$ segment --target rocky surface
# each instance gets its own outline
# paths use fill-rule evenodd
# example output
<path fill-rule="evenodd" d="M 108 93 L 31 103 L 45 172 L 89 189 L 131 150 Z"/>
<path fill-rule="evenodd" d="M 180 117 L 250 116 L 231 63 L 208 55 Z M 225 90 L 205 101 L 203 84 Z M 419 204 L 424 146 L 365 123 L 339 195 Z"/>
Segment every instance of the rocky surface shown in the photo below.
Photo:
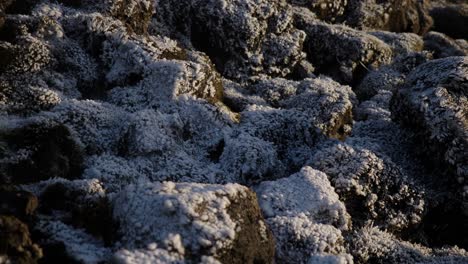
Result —
<path fill-rule="evenodd" d="M 468 50 L 466 26 L 466 2 L 457 0 L 420 1 L 416 0 L 377 1 L 337 0 L 61 0 L 54 2 L 38 0 L 0 0 L 0 263 L 416 263 L 468 263 L 468 145 Z"/>

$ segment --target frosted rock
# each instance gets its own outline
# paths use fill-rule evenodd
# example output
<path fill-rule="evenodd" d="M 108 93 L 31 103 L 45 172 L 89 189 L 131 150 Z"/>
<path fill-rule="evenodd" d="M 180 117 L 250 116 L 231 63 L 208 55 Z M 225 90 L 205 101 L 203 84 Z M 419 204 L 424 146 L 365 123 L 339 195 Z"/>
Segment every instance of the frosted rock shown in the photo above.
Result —
<path fill-rule="evenodd" d="M 405 0 L 378 1 L 374 0 L 367 0 L 363 1 L 359 0 L 350 0 L 348 6 L 346 17 L 342 21 L 351 26 L 360 29 L 377 29 L 396 32 L 410 32 L 422 35 L 427 32 L 432 25 L 433 22 L 428 13 L 429 1 Z"/>
<path fill-rule="evenodd" d="M 464 250 L 456 247 L 440 249 L 430 249 L 417 244 L 413 244 L 405 241 L 401 241 L 388 233 L 380 230 L 374 227 L 366 227 L 354 233 L 355 241 L 351 249 L 357 263 L 366 263 L 370 261 L 376 261 L 388 263 L 399 263 L 403 262 L 410 263 L 463 263 L 467 261 L 468 257 L 467 252 Z"/>
<path fill-rule="evenodd" d="M 468 64 L 468 57 L 452 57 L 428 62 L 416 68 L 407 78 L 403 87 L 397 91 L 392 106 L 392 113 L 397 120 L 414 132 L 420 147 L 419 151 L 427 155 L 433 163 L 432 167 L 437 170 L 443 171 L 448 180 L 452 182 L 457 181 L 459 186 L 458 193 L 465 208 L 468 203 L 465 187 L 468 180 L 467 147 L 468 141 L 467 126 L 468 109 L 467 92 Z"/>
<path fill-rule="evenodd" d="M 191 258 L 185 253 L 190 252 L 193 257 L 202 256 L 202 252 L 223 262 L 227 259 L 235 258 L 249 262 L 256 258 L 266 262 L 271 262 L 273 257 L 273 242 L 269 233 L 261 233 L 260 223 L 263 221 L 254 194 L 246 188 L 236 184 L 220 185 L 210 185 L 166 182 L 137 185 L 130 185 L 117 196 L 114 201 L 114 218 L 120 222 L 120 232 L 126 235 L 122 237 L 122 245 L 131 250 L 143 247 L 151 243 L 156 243 L 169 252 L 175 252 L 186 258 Z M 250 241 L 247 245 L 240 241 Z"/>
<path fill-rule="evenodd" d="M 453 56 L 468 56 L 468 41 L 461 39 L 459 40 L 455 40 L 441 33 L 431 31 L 424 36 L 424 41 L 425 49 L 431 51 L 435 58 L 443 58 Z"/>
<path fill-rule="evenodd" d="M 281 162 L 278 158 L 274 145 L 270 143 L 244 133 L 242 133 L 236 136 L 230 137 L 225 140 L 225 144 L 223 152 L 220 158 L 221 168 L 225 171 L 232 175 L 233 182 L 252 183 L 262 181 L 266 179 L 274 178 L 282 175 L 282 170 L 283 170 Z"/>
<path fill-rule="evenodd" d="M 233 78 L 242 79 L 246 78 L 245 74 L 256 74 L 260 73 L 278 76 L 284 76 L 288 74 L 297 62 L 303 59 L 302 46 L 305 37 L 304 33 L 292 27 L 291 15 L 287 5 L 282 1 L 243 1 L 239 0 L 233 1 L 213 0 L 207 1 L 189 0 L 175 1 L 156 1 L 156 19 L 160 25 L 173 31 L 176 29 L 189 38 L 194 45 L 209 55 L 223 75 Z"/>
<path fill-rule="evenodd" d="M 302 9 L 295 9 L 295 25 L 306 32 L 307 36 L 304 46 L 304 48 L 308 55 L 308 57 L 319 73 L 327 74 L 336 80 L 341 82 L 350 83 L 366 68 L 376 68 L 382 65 L 388 64 L 391 60 L 392 54 L 392 49 L 382 41 L 375 37 L 366 33 L 352 29 L 342 25 L 333 25 L 322 22 L 313 18 L 306 13 L 309 11 Z"/>
<path fill-rule="evenodd" d="M 285 216 L 306 215 L 312 222 L 321 224 L 332 225 L 343 230 L 347 230 L 350 225 L 350 217 L 346 211 L 345 207 L 332 187 L 325 174 L 310 167 L 303 167 L 301 171 L 286 178 L 279 179 L 275 181 L 266 181 L 261 183 L 256 189 L 260 205 L 264 214 L 268 219 L 277 216 Z"/>
<path fill-rule="evenodd" d="M 343 143 L 337 143 L 318 151 L 310 160 L 311 166 L 327 174 L 331 183 L 340 197 L 344 202 L 353 218 L 355 225 L 360 226 L 363 222 L 371 221 L 386 228 L 397 232 L 420 223 L 424 209 L 424 200 L 422 195 L 400 169 L 389 160 L 380 158 L 367 149 L 355 148 Z"/>
<path fill-rule="evenodd" d="M 281 263 L 307 263 L 308 259 L 315 256 L 325 254 L 338 255 L 345 254 L 344 241 L 341 231 L 330 225 L 325 225 L 312 222 L 309 218 L 303 214 L 299 214 L 296 216 L 278 216 L 268 219 L 267 222 L 271 228 L 277 242 L 276 251 L 276 260 Z"/>

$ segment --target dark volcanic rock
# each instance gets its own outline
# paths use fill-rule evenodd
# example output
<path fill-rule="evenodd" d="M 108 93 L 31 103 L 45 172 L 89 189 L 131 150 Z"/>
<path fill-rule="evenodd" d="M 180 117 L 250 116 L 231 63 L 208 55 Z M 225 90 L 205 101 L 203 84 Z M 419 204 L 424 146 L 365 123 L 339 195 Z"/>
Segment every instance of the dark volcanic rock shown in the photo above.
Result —
<path fill-rule="evenodd" d="M 114 202 L 114 216 L 120 223 L 120 231 L 124 233 L 121 243 L 128 249 L 139 249 L 132 252 L 125 250 L 117 251 L 116 258 L 123 262 L 132 260 L 138 262 L 145 258 L 171 259 L 176 260 L 185 255 L 186 260 L 197 262 L 205 262 L 218 260 L 224 263 L 272 263 L 274 256 L 274 242 L 271 232 L 267 227 L 263 219 L 255 194 L 247 188 L 236 184 L 214 185 L 183 183 L 165 182 L 161 183 L 150 183 L 136 186 L 130 185 L 118 195 Z M 155 208 L 149 211 L 145 208 Z"/>
<path fill-rule="evenodd" d="M 167 0 L 156 2 L 156 19 L 161 26 L 168 28 L 170 32 L 177 31 L 188 37 L 196 48 L 207 53 L 213 61 L 220 72 L 229 77 L 245 79 L 245 74 L 256 74 L 260 73 L 278 76 L 284 76 L 290 73 L 295 64 L 303 59 L 302 46 L 305 37 L 303 32 L 292 27 L 290 10 L 284 2 L 279 0 L 271 1 L 241 1 L 237 0 L 228 2 L 217 0 L 204 1 L 192 0 L 176 1 Z"/>
<path fill-rule="evenodd" d="M 468 196 L 467 192 L 468 176 L 468 111 L 468 57 L 451 57 L 432 61 L 419 66 L 408 76 L 404 85 L 395 94 L 392 104 L 392 113 L 395 119 L 414 132 L 415 136 L 414 140 L 419 143 L 419 152 L 426 157 L 428 165 L 439 173 L 441 179 L 446 181 L 446 188 L 457 197 L 456 200 L 461 201 L 461 214 L 468 215 Z"/>
<path fill-rule="evenodd" d="M 465 25 L 468 25 L 468 3 L 463 3 L 462 1 L 458 4 L 447 4 L 437 5 L 430 10 L 430 14 L 434 20 L 434 25 L 433 30 L 444 33 L 453 38 L 463 38 L 468 40 L 468 27 Z"/>
<path fill-rule="evenodd" d="M 0 165 L 2 169 L 1 176 L 1 182 L 6 183 L 21 183 L 34 182 L 56 177 L 67 178 L 76 178 L 81 174 L 82 168 L 83 156 L 81 148 L 72 138 L 67 127 L 60 125 L 52 125 L 36 124 L 8 131 L 2 131 L 1 136 L 1 143 L 4 145 L 0 152 L 3 159 Z"/>
<path fill-rule="evenodd" d="M 434 58 L 443 58 L 453 56 L 468 56 L 468 41 L 462 39 L 456 40 L 453 39 L 448 36 L 441 33 L 433 31 L 428 33 L 424 37 L 424 46 L 425 50 L 432 51 Z"/>
<path fill-rule="evenodd" d="M 20 218 L 31 216 L 35 211 L 38 205 L 38 198 L 31 193 L 23 191 L 7 190 L 0 190 L 0 215 L 13 215 Z"/>
<path fill-rule="evenodd" d="M 296 26 L 306 32 L 307 36 L 304 47 L 309 59 L 316 68 L 318 73 L 325 74 L 332 77 L 337 81 L 349 84 L 357 81 L 365 75 L 369 68 L 375 68 L 390 62 L 392 55 L 392 49 L 382 41 L 375 37 L 364 32 L 355 30 L 351 28 L 341 25 L 331 25 L 318 20 L 306 9 L 302 8 L 300 9 L 296 8 L 294 12 Z"/>
<path fill-rule="evenodd" d="M 396 32 L 409 32 L 416 33 L 421 35 L 428 31 L 432 24 L 432 19 L 428 13 L 428 0 L 418 1 L 420 0 L 393 0 L 389 1 L 369 0 L 351 0 L 348 6 L 347 14 L 345 19 L 345 23 L 351 26 L 361 29 L 378 29 Z"/>

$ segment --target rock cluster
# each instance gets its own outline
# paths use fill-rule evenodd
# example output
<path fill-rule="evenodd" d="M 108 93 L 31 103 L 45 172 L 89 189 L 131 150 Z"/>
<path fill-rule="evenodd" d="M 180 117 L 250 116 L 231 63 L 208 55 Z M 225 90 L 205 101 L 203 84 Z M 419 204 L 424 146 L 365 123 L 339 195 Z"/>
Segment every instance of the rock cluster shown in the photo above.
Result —
<path fill-rule="evenodd" d="M 0 0 L 0 263 L 402 263 L 467 263 L 468 250 L 468 50 L 466 24 L 466 3 L 456 0 L 421 1 L 417 0 L 153 0 L 58 0 Z"/>

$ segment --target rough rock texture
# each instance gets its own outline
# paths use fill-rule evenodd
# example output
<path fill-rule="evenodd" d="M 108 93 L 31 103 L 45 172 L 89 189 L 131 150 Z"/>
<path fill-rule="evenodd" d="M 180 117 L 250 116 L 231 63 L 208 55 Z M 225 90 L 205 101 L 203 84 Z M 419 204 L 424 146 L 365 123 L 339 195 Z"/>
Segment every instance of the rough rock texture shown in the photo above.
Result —
<path fill-rule="evenodd" d="M 424 36 L 424 45 L 426 50 L 433 52 L 434 58 L 443 58 L 453 56 L 468 56 L 468 42 L 462 39 L 455 40 L 441 33 L 432 31 Z"/>
<path fill-rule="evenodd" d="M 305 263 L 310 257 L 318 257 L 325 254 L 340 256 L 341 254 L 345 255 L 344 240 L 341 230 L 347 231 L 351 225 L 350 218 L 344 206 L 328 180 L 326 175 L 309 167 L 303 167 L 300 172 L 279 180 L 262 182 L 256 189 L 260 205 L 267 222 L 271 228 L 276 239 L 276 260 L 280 263 Z"/>
<path fill-rule="evenodd" d="M 207 53 L 212 59 L 216 65 L 218 70 L 226 76 L 239 79 L 246 78 L 245 74 L 253 74 L 264 73 L 273 75 L 284 76 L 288 74 L 297 62 L 303 59 L 302 46 L 305 36 L 303 32 L 292 27 L 292 19 L 290 11 L 283 1 L 279 0 L 269 1 L 247 1 L 237 0 L 228 2 L 217 0 L 204 1 L 194 0 L 174 1 L 162 0 L 156 2 L 156 16 L 157 24 L 167 28 L 171 31 L 177 30 L 192 42 L 195 47 Z"/>
<path fill-rule="evenodd" d="M 399 240 L 391 235 L 374 227 L 365 227 L 355 233 L 356 240 L 352 247 L 351 251 L 355 257 L 356 263 L 465 263 L 468 259 L 468 252 L 462 249 L 455 247 L 454 248 L 434 249 L 427 248 L 420 245 L 408 243 L 408 242 Z"/>
<path fill-rule="evenodd" d="M 366 100 L 376 95 L 381 91 L 394 91 L 405 82 L 407 75 L 416 67 L 432 58 L 431 54 L 412 52 L 405 55 L 401 55 L 393 60 L 392 64 L 383 66 L 375 70 L 370 71 L 356 87 L 354 90 L 357 96 L 361 100 Z"/>
<path fill-rule="evenodd" d="M 432 25 L 433 22 L 428 13 L 429 0 L 420 1 L 416 0 L 393 0 L 389 1 L 367 0 L 363 1 L 359 0 L 350 0 L 348 6 L 348 11 L 345 20 L 344 18 L 345 23 L 357 28 L 364 29 L 380 29 L 395 32 L 410 32 L 422 35 L 427 32 Z"/>
<path fill-rule="evenodd" d="M 306 263 L 467 263 L 468 235 L 466 141 L 466 99 L 467 67 L 466 56 L 468 48 L 463 24 L 464 0 L 439 0 L 430 2 L 417 0 L 110 0 L 0 0 L 0 220 L 0 263 Z M 431 18 L 427 14 L 433 14 L 437 24 L 428 34 Z"/>
<path fill-rule="evenodd" d="M 419 66 L 408 76 L 404 86 L 399 89 L 393 101 L 392 110 L 395 119 L 411 129 L 416 133 L 415 138 L 420 145 L 420 151 L 426 155 L 433 168 L 438 170 L 450 182 L 458 182 L 458 195 L 462 202 L 464 208 L 468 208 L 466 188 L 468 180 L 467 146 L 468 142 L 467 126 L 468 108 L 467 94 L 468 72 L 468 57 L 453 57 L 431 61 Z M 466 216 L 468 211 L 463 209 Z"/>
<path fill-rule="evenodd" d="M 147 248 L 151 250 L 158 248 L 171 252 L 179 257 L 194 261 L 212 257 L 224 263 L 271 263 L 274 255 L 274 242 L 270 232 L 266 227 L 261 215 L 254 194 L 246 188 L 236 184 L 220 185 L 210 185 L 163 182 L 128 187 L 117 196 L 114 202 L 114 217 L 120 222 L 120 232 L 126 235 L 122 238 L 122 245 L 128 248 Z M 131 262 L 129 257 L 125 262 Z M 147 208 L 154 208 L 149 212 Z"/>
<path fill-rule="evenodd" d="M 429 15 L 429 1 L 405 0 L 377 1 L 373 0 L 288 0 L 294 5 L 305 7 L 309 8 L 319 18 L 324 21 L 331 23 L 342 23 L 358 29 L 373 29 L 384 30 L 392 32 L 410 32 L 423 35 L 432 25 L 432 19 Z"/>
<path fill-rule="evenodd" d="M 390 161 L 380 158 L 371 151 L 366 149 L 354 148 L 346 144 L 340 143 L 321 149 L 311 158 L 310 163 L 313 167 L 324 172 L 330 176 L 330 181 L 341 198 L 345 203 L 357 226 L 361 226 L 368 221 L 372 221 L 377 225 L 396 232 L 403 230 L 420 223 L 424 209 L 424 199 L 398 167 Z"/>
<path fill-rule="evenodd" d="M 362 77 L 367 69 L 381 66 L 390 62 L 392 55 L 392 51 L 390 47 L 377 38 L 364 32 L 355 30 L 345 26 L 328 24 L 316 19 L 306 9 L 303 8 L 294 10 L 295 23 L 297 27 L 305 31 L 307 36 L 304 46 L 309 58 L 319 73 L 325 74 L 331 76 L 340 82 L 351 83 Z"/>
<path fill-rule="evenodd" d="M 83 154 L 80 145 L 72 138 L 69 129 L 63 125 L 53 124 L 43 124 L 39 123 L 13 129 L 8 129 L 1 131 L 1 141 L 2 147 L 0 150 L 1 155 L 0 166 L 2 169 L 0 180 L 3 183 L 18 183 L 33 182 L 55 177 L 70 178 L 77 178 L 81 172 L 83 159 Z"/>
<path fill-rule="evenodd" d="M 263 182 L 256 188 L 256 192 L 259 197 L 260 206 L 264 213 L 265 217 L 270 218 L 277 216 L 293 216 L 303 214 L 313 222 L 334 226 L 343 230 L 347 230 L 350 226 L 350 219 L 344 205 L 341 201 L 328 180 L 327 175 L 310 167 L 303 167 L 301 171 L 288 177 L 273 181 L 267 181 Z"/>

